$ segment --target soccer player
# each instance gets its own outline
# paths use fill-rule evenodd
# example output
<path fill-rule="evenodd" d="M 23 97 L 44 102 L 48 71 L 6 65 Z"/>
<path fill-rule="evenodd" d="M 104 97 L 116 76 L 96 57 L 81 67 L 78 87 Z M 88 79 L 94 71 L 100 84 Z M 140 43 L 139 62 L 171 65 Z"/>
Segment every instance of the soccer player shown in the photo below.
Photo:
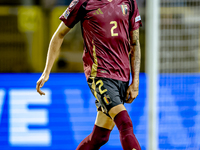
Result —
<path fill-rule="evenodd" d="M 82 34 L 84 41 L 84 48 L 83 59 L 85 75 L 89 86 L 96 99 L 97 115 L 94 127 L 92 133 L 89 135 L 78 145 L 77 150 L 97 150 L 108 141 L 110 133 L 115 125 L 116 125 L 119 131 L 121 144 L 124 150 L 141 150 L 140 146 L 133 132 L 133 127 L 132 122 L 123 103 L 131 103 L 136 98 L 138 94 L 139 80 L 140 60 L 141 55 L 140 51 L 139 36 L 139 28 L 142 24 L 137 5 L 136 0 L 73 0 L 70 5 L 60 17 L 61 23 L 51 39 L 48 52 L 45 69 L 37 83 L 36 90 L 42 95 L 46 94 L 40 90 L 40 89 L 48 79 L 53 64 L 57 56 L 64 37 L 76 23 L 81 22 Z M 130 73 L 130 69 L 132 73 L 132 82 L 129 86 Z"/>

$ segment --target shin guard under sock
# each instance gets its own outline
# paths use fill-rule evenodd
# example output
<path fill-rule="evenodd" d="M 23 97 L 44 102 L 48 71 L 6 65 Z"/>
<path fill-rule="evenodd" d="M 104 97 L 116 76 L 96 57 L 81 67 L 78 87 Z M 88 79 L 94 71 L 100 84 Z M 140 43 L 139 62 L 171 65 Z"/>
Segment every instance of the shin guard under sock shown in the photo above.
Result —
<path fill-rule="evenodd" d="M 124 150 L 141 150 L 140 146 L 133 132 L 133 127 L 132 122 L 129 116 L 127 111 L 125 110 L 123 111 L 122 111 L 118 114 L 115 116 L 114 121 L 119 131 L 120 135 L 120 139 L 122 146 Z"/>
<path fill-rule="evenodd" d="M 99 127 L 95 125 L 91 134 L 84 139 L 78 146 L 76 150 L 97 150 L 109 140 L 109 137 L 111 130 L 110 130 L 103 128 Z"/>

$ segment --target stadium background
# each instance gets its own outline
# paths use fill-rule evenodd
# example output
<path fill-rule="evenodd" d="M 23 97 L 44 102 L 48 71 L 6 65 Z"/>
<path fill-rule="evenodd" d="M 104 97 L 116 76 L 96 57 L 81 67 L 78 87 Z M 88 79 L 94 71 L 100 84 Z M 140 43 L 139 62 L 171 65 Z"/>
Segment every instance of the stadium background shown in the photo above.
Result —
<path fill-rule="evenodd" d="M 54 66 L 49 80 L 45 85 L 46 96 L 39 96 L 36 92 L 35 88 L 36 82 L 40 76 L 45 64 L 46 55 L 49 42 L 52 35 L 60 22 L 58 18 L 68 6 L 71 0 L 0 0 L 0 150 L 45 150 L 49 149 L 68 150 L 73 150 L 82 139 L 91 132 L 95 118 L 96 112 L 93 98 L 88 87 L 83 73 L 82 60 L 82 52 L 83 46 L 79 24 L 65 37 L 61 52 Z M 158 127 L 158 146 L 160 150 L 200 150 L 200 63 L 200 0 L 160 0 L 160 21 L 159 30 L 160 34 L 158 42 L 159 44 L 159 73 L 158 114 L 159 118 Z M 140 92 L 138 98 L 130 105 L 126 105 L 134 124 L 134 130 L 143 150 L 148 150 L 148 120 L 149 104 L 147 91 L 148 80 L 146 72 L 146 39 L 146 20 L 152 18 L 145 18 L 146 8 L 146 4 L 145 0 L 138 0 L 139 8 L 143 23 L 143 27 L 140 30 L 140 39 L 142 54 L 142 59 L 140 79 Z M 112 132 L 109 142 L 101 149 L 110 149 L 121 150 L 118 132 L 116 128 Z"/>

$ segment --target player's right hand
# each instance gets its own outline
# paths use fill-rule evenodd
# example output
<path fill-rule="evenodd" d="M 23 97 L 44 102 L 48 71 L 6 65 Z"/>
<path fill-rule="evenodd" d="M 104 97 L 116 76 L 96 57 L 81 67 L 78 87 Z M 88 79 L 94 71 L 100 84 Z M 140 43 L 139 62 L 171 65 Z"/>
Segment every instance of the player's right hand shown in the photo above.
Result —
<path fill-rule="evenodd" d="M 138 87 L 134 86 L 134 84 L 131 84 L 127 90 L 126 100 L 125 103 L 132 103 L 134 100 L 138 95 L 139 91 L 138 92 Z"/>
<path fill-rule="evenodd" d="M 39 89 L 42 88 L 45 82 L 48 81 L 49 77 L 49 75 L 42 74 L 38 81 L 37 82 L 36 88 L 37 92 L 41 95 L 45 95 L 46 94 Z"/>

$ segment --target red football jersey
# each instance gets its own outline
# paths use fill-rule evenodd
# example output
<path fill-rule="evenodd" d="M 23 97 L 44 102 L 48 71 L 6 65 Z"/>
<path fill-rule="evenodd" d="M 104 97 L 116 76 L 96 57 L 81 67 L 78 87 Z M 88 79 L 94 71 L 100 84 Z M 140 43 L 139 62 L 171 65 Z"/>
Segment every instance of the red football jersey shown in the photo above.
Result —
<path fill-rule="evenodd" d="M 128 81 L 130 77 L 129 52 L 130 49 L 129 36 L 130 31 L 138 29 L 142 25 L 141 20 L 139 13 L 137 4 L 135 0 L 73 0 L 69 6 L 60 18 L 69 28 L 72 28 L 77 22 L 81 21 L 82 34 L 84 41 L 84 51 L 83 56 L 84 70 L 87 80 L 89 76 L 110 78 L 123 81 Z"/>

